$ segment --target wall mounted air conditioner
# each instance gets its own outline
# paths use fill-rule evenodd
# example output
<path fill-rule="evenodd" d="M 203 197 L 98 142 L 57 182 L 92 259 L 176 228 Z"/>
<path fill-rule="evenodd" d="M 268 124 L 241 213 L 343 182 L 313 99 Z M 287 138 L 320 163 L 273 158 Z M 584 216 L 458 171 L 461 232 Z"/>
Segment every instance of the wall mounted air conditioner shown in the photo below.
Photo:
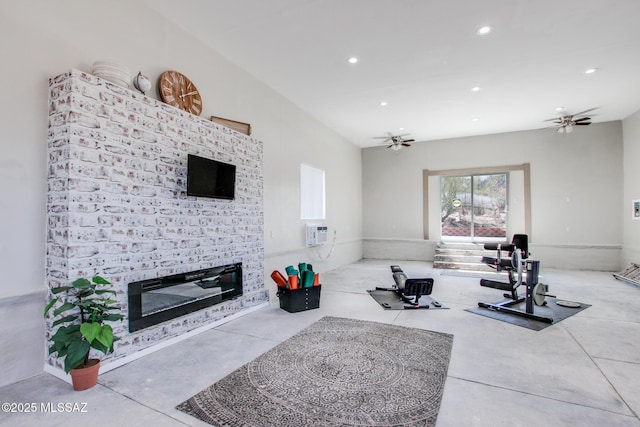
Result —
<path fill-rule="evenodd" d="M 328 227 L 324 225 L 320 224 L 306 224 L 306 242 L 307 246 L 315 246 L 324 245 L 327 241 Z"/>

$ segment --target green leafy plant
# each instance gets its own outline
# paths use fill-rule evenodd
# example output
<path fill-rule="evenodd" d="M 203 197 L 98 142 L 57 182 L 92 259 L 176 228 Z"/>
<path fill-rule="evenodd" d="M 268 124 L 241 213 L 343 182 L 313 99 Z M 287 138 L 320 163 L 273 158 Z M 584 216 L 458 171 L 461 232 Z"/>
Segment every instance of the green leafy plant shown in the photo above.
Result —
<path fill-rule="evenodd" d="M 85 278 L 80 278 L 72 282 L 72 286 L 63 286 L 50 289 L 53 295 L 66 294 L 66 296 L 56 296 L 45 306 L 44 313 L 45 318 L 53 308 L 53 316 L 56 320 L 52 323 L 52 327 L 60 326 L 51 338 L 52 345 L 49 349 L 49 354 L 57 353 L 58 357 L 64 357 L 64 370 L 68 373 L 73 369 L 87 365 L 91 347 L 105 354 L 113 351 L 113 344 L 118 338 L 114 336 L 112 327 L 104 322 L 122 320 L 124 316 L 118 313 L 121 308 L 112 297 L 116 295 L 115 290 L 100 288 L 111 283 L 100 276 L 94 276 L 91 281 Z"/>

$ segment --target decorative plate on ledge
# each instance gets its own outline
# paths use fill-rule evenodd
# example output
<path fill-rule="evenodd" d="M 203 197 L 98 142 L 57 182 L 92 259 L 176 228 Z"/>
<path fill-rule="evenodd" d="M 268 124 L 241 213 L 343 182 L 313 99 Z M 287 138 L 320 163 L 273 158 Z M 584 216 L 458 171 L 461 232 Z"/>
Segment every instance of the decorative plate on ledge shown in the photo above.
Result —
<path fill-rule="evenodd" d="M 120 86 L 127 88 L 129 88 L 129 83 L 131 80 L 129 69 L 125 66 L 111 61 L 94 61 L 92 74 L 98 77 L 102 78 Z"/>

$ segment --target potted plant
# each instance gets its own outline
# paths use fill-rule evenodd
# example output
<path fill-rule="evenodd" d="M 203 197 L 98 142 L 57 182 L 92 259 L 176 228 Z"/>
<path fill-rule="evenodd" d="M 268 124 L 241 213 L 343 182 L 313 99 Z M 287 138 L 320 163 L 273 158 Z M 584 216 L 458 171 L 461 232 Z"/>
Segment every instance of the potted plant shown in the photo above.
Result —
<path fill-rule="evenodd" d="M 107 354 L 113 350 L 113 344 L 118 338 L 114 336 L 112 327 L 104 322 L 121 320 L 124 316 L 118 313 L 120 307 L 112 297 L 117 293 L 111 289 L 104 289 L 110 282 L 99 276 L 94 276 L 91 280 L 80 278 L 72 282 L 72 286 L 63 286 L 50 289 L 53 295 L 66 294 L 54 297 L 45 307 L 44 312 L 45 318 L 53 308 L 53 327 L 59 326 L 55 333 L 51 336 L 52 345 L 49 349 L 49 354 L 57 353 L 57 357 L 64 357 L 64 371 L 71 374 L 75 390 L 82 390 L 93 387 L 97 382 L 100 360 L 89 358 L 91 348 Z"/>

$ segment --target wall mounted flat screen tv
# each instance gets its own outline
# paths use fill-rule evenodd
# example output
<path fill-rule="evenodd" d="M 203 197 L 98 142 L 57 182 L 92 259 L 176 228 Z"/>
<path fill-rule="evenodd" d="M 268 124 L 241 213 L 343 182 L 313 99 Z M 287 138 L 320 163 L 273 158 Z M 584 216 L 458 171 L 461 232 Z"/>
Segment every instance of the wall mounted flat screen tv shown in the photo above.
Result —
<path fill-rule="evenodd" d="M 235 195 L 235 184 L 236 166 L 231 164 L 226 163 L 189 154 L 188 156 L 187 185 L 187 196 L 194 196 L 225 199 L 234 199 Z"/>

